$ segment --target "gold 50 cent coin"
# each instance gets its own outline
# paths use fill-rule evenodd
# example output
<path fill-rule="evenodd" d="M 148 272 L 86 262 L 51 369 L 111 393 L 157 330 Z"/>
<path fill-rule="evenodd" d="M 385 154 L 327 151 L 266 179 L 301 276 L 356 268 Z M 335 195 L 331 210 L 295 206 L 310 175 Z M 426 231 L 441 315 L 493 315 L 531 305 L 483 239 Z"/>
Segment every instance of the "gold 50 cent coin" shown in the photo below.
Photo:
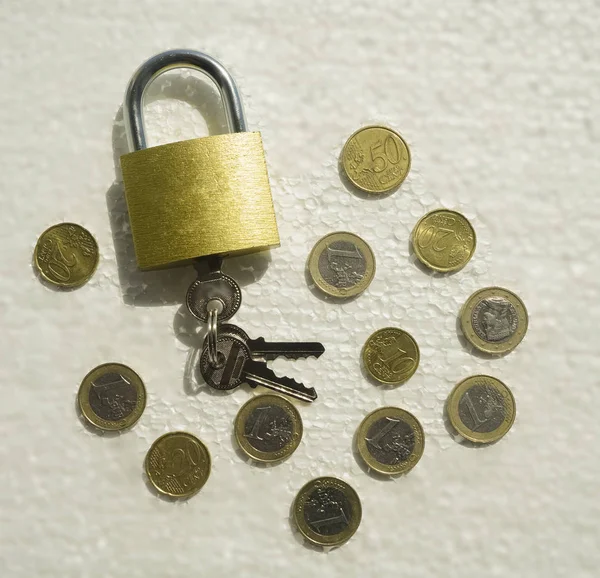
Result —
<path fill-rule="evenodd" d="M 301 488 L 295 500 L 293 507 L 294 520 L 299 530 L 305 538 L 314 544 L 325 546 L 338 546 L 350 539 L 357 529 L 360 523 L 362 515 L 361 503 L 357 494 L 346 482 L 333 477 L 321 477 L 311 481 Z"/>
<path fill-rule="evenodd" d="M 79 225 L 72 223 L 61 223 L 51 227 L 42 233 L 37 242 L 34 252 L 34 263 L 42 278 L 53 285 L 65 288 L 73 288 L 81 286 L 89 280 L 95 271 L 99 261 L 99 254 L 97 242 L 89 231 Z"/>
<path fill-rule="evenodd" d="M 412 232 L 412 243 L 416 255 L 423 264 L 434 270 L 442 272 L 450 272 L 458 270 L 465 266 L 471 258 L 475 250 L 476 244 L 476 237 L 475 232 L 469 221 L 460 213 L 444 209 L 438 209 L 427 214 L 419 220 Z"/>
<path fill-rule="evenodd" d="M 476 375 L 461 381 L 452 391 L 447 402 L 447 411 L 450 422 L 456 431 L 464 438 L 476 443 L 487 443 L 497 441 L 506 434 L 514 422 L 516 410 L 514 397 L 508 387 L 498 379 L 485 375 Z"/>
<path fill-rule="evenodd" d="M 524 304 L 518 296 L 508 290 L 497 287 L 488 287 L 475 292 L 466 302 L 460 312 L 460 323 L 462 332 L 467 340 L 476 348 L 481 351 L 492 354 L 503 354 L 512 351 L 522 340 L 527 330 L 528 324 L 528 315 Z"/>
<path fill-rule="evenodd" d="M 410 170 L 411 160 L 410 152 L 406 143 L 398 133 L 388 128 L 381 126 L 368 126 L 360 129 L 350 136 L 342 151 L 342 164 L 345 174 L 355 187 L 369 193 L 388 193 L 401 185 Z"/>
<path fill-rule="evenodd" d="M 411 470 L 417 463 L 423 454 L 424 448 L 424 431 L 419 421 L 410 413 L 402 409 L 391 407 L 384 407 L 376 410 L 369 414 L 359 426 L 357 434 L 357 448 L 361 457 L 370 468 L 382 474 L 404 474 Z"/>
<path fill-rule="evenodd" d="M 255 460 L 262 462 L 275 462 L 288 457 L 295 451 L 301 441 L 303 430 L 302 421 L 299 413 L 291 402 L 277 395 L 266 394 L 254 397 L 244 404 L 240 410 L 235 420 L 235 434 L 237 442 L 246 455 Z"/>
<path fill-rule="evenodd" d="M 142 415 L 146 404 L 146 392 L 145 387 L 139 375 L 127 366 L 116 363 L 108 363 L 96 367 L 87 374 L 81 383 L 78 394 L 78 402 L 81 413 L 91 424 L 100 429 L 108 431 L 114 431 L 126 429 L 134 425 Z"/>
<path fill-rule="evenodd" d="M 309 273 L 316 286 L 327 295 L 338 298 L 347 298 L 355 296 L 365 291 L 373 279 L 375 272 L 375 257 L 369 245 L 359 237 L 351 233 L 343 232 L 336 232 L 328 235 L 319 240 L 309 255 L 308 264 Z"/>
<path fill-rule="evenodd" d="M 388 327 L 377 331 L 368 338 L 364 346 L 362 353 L 363 364 L 369 375 L 379 382 L 387 384 L 401 384 L 408 380 L 415 372 L 418 366 L 420 357 L 418 345 L 412 336 L 401 329 Z"/>
<path fill-rule="evenodd" d="M 190 433 L 178 431 L 168 433 L 158 438 L 152 445 L 145 458 L 145 470 L 149 480 L 156 490 L 162 494 L 177 498 L 187 498 L 197 493 L 203 486 L 209 477 L 211 466 L 211 459 L 207 448 L 201 441 Z"/>

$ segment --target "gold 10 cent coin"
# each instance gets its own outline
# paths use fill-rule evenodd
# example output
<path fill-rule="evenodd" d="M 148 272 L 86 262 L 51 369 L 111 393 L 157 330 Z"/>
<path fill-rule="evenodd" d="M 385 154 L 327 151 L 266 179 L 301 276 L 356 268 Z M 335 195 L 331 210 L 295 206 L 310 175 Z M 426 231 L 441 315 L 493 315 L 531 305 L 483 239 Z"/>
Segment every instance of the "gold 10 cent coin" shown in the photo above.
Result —
<path fill-rule="evenodd" d="M 152 445 L 145 458 L 145 470 L 149 480 L 156 490 L 162 494 L 176 498 L 187 498 L 197 493 L 204 485 L 209 477 L 211 466 L 211 459 L 207 448 L 201 441 L 190 433 L 178 431 L 168 433 L 158 438 Z"/>
<path fill-rule="evenodd" d="M 338 546 L 350 539 L 357 529 L 360 523 L 362 515 L 361 503 L 357 494 L 346 482 L 332 477 L 321 477 L 311 481 L 301 488 L 295 500 L 293 507 L 294 520 L 299 530 L 305 538 L 314 544 L 322 546 Z"/>
<path fill-rule="evenodd" d="M 244 404 L 240 410 L 235 420 L 235 434 L 237 442 L 246 455 L 255 460 L 262 462 L 275 462 L 289 457 L 296 449 L 301 441 L 303 430 L 302 421 L 299 413 L 291 402 L 278 395 L 267 394 L 254 397 Z"/>
<path fill-rule="evenodd" d="M 51 227 L 42 233 L 37 242 L 34 252 L 34 264 L 43 279 L 52 284 L 64 288 L 76 288 L 86 283 L 91 277 L 95 271 L 99 261 L 99 254 L 97 242 L 89 231 L 79 225 L 72 223 L 61 223 Z"/>
<path fill-rule="evenodd" d="M 375 257 L 369 245 L 359 237 L 351 233 L 345 232 L 336 232 L 328 235 L 319 240 L 309 255 L 308 264 L 309 273 L 316 286 L 327 295 L 338 298 L 347 298 L 355 296 L 365 291 L 373 279 L 375 272 Z"/>
<path fill-rule="evenodd" d="M 401 384 L 408 380 L 415 372 L 418 366 L 420 357 L 418 345 L 411 335 L 401 329 L 388 327 L 377 331 L 368 338 L 364 346 L 362 353 L 363 364 L 369 375 L 379 382 L 387 384 Z"/>
<path fill-rule="evenodd" d="M 462 308 L 460 314 L 460 323 L 462 332 L 471 345 L 483 352 L 494 354 L 503 354 L 512 351 L 522 340 L 527 330 L 528 324 L 528 315 L 524 304 L 518 296 L 508 290 L 497 287 L 488 287 L 475 292 L 467 301 Z"/>
<path fill-rule="evenodd" d="M 410 170 L 411 160 L 410 152 L 406 143 L 398 133 L 388 128 L 381 126 L 368 126 L 360 129 L 350 136 L 343 149 L 341 160 L 344 171 L 351 183 L 359 189 L 369 193 L 379 194 L 389 192 L 400 186 Z"/>
<path fill-rule="evenodd" d="M 423 454 L 424 448 L 424 431 L 419 421 L 410 413 L 402 409 L 391 407 L 384 407 L 376 410 L 369 414 L 359 426 L 357 434 L 357 448 L 361 457 L 370 468 L 382 474 L 404 474 L 411 470 L 417 463 Z"/>
<path fill-rule="evenodd" d="M 412 232 L 412 243 L 416 255 L 423 264 L 432 269 L 441 272 L 451 272 L 459 270 L 466 265 L 471 258 L 476 248 L 476 237 L 475 232 L 469 221 L 460 213 L 444 209 L 438 209 L 427 214 L 419 220 Z"/>
<path fill-rule="evenodd" d="M 114 431 L 126 429 L 134 425 L 142 415 L 146 404 L 146 392 L 145 387 L 139 375 L 127 366 L 116 363 L 108 363 L 96 367 L 87 374 L 81 383 L 78 394 L 78 403 L 81 412 L 88 422 L 100 429 L 108 431 Z"/>
<path fill-rule="evenodd" d="M 496 378 L 485 375 L 477 375 L 468 378 L 459 383 L 452 391 L 447 402 L 447 411 L 450 422 L 456 431 L 464 438 L 476 443 L 487 443 L 496 441 L 503 437 L 511 427 L 515 418 L 516 410 L 514 397 L 508 387 Z"/>

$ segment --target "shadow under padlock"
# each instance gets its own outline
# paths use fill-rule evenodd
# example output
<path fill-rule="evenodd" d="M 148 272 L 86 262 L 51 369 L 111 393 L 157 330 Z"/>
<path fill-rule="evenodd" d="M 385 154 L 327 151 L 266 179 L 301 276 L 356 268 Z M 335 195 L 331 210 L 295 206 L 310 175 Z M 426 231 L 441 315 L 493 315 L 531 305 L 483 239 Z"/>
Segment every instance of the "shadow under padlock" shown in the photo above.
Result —
<path fill-rule="evenodd" d="M 118 268 L 119 282 L 123 299 L 127 305 L 144 306 L 174 305 L 184 303 L 187 290 L 197 275 L 192 265 L 176 266 L 160 270 L 142 271 L 137 266 L 120 165 L 120 157 L 129 151 L 122 106 L 120 107 L 113 122 L 112 141 L 115 172 L 115 181 L 105 195 Z M 178 73 L 169 73 L 157 77 L 149 86 L 144 99 L 145 106 L 157 101 L 170 99 L 185 102 L 201 113 L 207 125 L 209 134 L 213 135 L 229 133 L 224 107 L 220 95 L 210 79 Z M 224 259 L 223 272 L 232 277 L 243 287 L 260 279 L 266 271 L 271 260 L 270 250 Z M 179 310 L 174 321 L 176 335 L 186 344 L 190 344 L 185 332 L 177 331 L 177 325 L 192 325 L 197 322 L 188 312 L 184 304 Z"/>

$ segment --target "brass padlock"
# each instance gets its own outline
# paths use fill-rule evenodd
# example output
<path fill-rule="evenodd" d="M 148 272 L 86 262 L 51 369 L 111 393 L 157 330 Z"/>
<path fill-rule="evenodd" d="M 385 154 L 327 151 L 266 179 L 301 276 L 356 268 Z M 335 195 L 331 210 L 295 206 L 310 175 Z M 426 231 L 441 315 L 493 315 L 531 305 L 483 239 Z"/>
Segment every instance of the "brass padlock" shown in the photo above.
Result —
<path fill-rule="evenodd" d="M 190 50 L 174 50 L 158 54 L 143 64 L 132 77 L 125 96 L 124 117 L 131 153 L 121 156 L 121 166 L 137 262 L 140 269 L 147 270 L 159 268 L 210 255 L 239 254 L 262 250 L 279 245 L 279 237 L 269 183 L 262 140 L 260 132 L 246 132 L 246 123 L 240 96 L 235 82 L 224 66 L 208 55 Z M 183 141 L 147 148 L 143 120 L 143 95 L 148 84 L 163 72 L 182 67 L 196 69 L 208 75 L 219 88 L 226 111 L 230 133 Z"/>

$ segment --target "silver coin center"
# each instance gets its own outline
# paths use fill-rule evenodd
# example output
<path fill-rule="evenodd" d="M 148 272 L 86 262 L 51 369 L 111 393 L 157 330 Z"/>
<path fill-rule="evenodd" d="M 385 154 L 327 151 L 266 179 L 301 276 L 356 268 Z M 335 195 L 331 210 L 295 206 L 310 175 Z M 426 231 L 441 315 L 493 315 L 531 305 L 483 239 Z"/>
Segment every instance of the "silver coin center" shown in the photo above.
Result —
<path fill-rule="evenodd" d="M 365 257 L 355 244 L 348 241 L 335 241 L 328 244 L 319 257 L 318 262 L 318 270 L 325 281 L 332 286 L 341 289 L 346 289 L 354 286 L 362 280 L 367 270 L 367 265 Z"/>
<path fill-rule="evenodd" d="M 512 303 L 506 298 L 497 296 L 495 297 L 489 297 L 480 301 L 474 308 L 471 317 L 471 321 L 473 329 L 478 337 L 483 340 L 489 342 L 502 342 L 508 340 L 516 333 L 518 326 L 518 315 L 516 310 Z"/>

